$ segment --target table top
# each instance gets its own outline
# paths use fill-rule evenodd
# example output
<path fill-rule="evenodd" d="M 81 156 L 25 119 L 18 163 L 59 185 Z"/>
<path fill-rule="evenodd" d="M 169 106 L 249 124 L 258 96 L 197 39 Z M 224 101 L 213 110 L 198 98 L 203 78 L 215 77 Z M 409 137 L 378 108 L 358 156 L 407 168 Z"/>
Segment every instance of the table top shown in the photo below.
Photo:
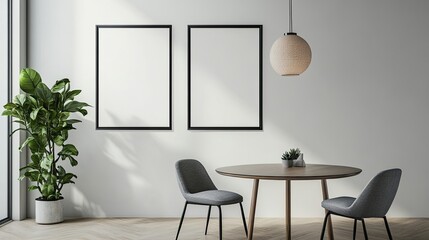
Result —
<path fill-rule="evenodd" d="M 222 175 L 234 177 L 255 179 L 278 180 L 310 180 L 329 179 L 349 177 L 361 173 L 361 169 L 352 167 L 335 165 L 311 164 L 307 164 L 306 167 L 296 167 L 286 168 L 280 163 L 278 164 L 262 164 L 240 165 L 217 168 L 216 172 Z"/>

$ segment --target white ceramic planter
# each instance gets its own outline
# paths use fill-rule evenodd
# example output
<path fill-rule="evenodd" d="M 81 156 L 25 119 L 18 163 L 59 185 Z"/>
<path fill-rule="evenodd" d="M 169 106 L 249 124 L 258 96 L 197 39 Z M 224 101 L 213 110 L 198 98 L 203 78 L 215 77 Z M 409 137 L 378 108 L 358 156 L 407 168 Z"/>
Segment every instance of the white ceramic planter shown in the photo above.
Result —
<path fill-rule="evenodd" d="M 50 224 L 59 223 L 64 221 L 63 214 L 63 199 L 61 199 L 53 201 L 44 201 L 36 199 L 35 202 L 35 219 L 36 223 L 41 224 Z"/>
<path fill-rule="evenodd" d="M 288 168 L 293 167 L 293 160 L 283 160 L 282 158 L 282 162 L 283 166 L 284 167 Z"/>

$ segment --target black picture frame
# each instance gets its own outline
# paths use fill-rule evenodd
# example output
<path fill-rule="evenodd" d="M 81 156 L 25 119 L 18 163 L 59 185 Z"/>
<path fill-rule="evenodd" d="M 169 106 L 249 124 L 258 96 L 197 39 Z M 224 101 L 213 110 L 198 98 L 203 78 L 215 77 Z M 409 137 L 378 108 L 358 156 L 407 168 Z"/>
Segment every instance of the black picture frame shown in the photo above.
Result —
<path fill-rule="evenodd" d="M 96 130 L 172 130 L 172 25 L 96 25 Z M 119 52 L 129 52 L 129 54 L 136 54 L 133 47 L 140 48 L 146 47 L 151 50 L 158 45 L 161 50 L 163 59 L 158 61 L 169 66 L 158 66 L 162 69 L 152 74 L 159 75 L 163 75 L 162 79 L 156 78 L 152 79 L 146 78 L 140 78 L 144 81 L 153 81 L 153 84 L 158 84 L 169 85 L 163 87 L 163 90 L 159 92 L 163 97 L 157 101 L 156 99 L 151 99 L 142 102 L 141 96 L 128 96 L 129 94 L 120 91 L 118 95 L 104 96 L 103 90 L 106 88 L 103 84 L 107 84 L 107 77 L 102 77 L 109 75 L 102 73 L 106 70 L 108 63 L 103 69 L 103 59 L 108 59 L 99 56 L 102 54 L 106 57 L 112 51 L 112 56 Z M 143 118 L 141 121 L 135 116 L 133 122 L 139 122 L 138 124 L 134 123 L 127 123 L 128 119 L 133 118 L 132 116 L 125 116 L 110 114 L 118 123 L 112 123 L 113 121 L 109 119 L 105 120 L 106 117 L 107 107 L 103 105 L 103 101 L 108 101 L 109 97 L 115 98 L 120 101 L 125 105 L 131 101 L 140 101 L 140 104 L 145 104 L 150 112 L 137 117 L 153 116 L 156 114 L 162 114 L 160 123 L 145 124 Z M 142 40 L 146 41 L 150 38 L 154 39 L 148 44 L 139 43 L 133 46 L 130 42 L 132 38 L 125 35 L 123 29 L 132 31 L 124 31 L 134 35 L 135 30 L 147 31 L 148 34 L 142 36 Z M 103 39 L 102 33 L 118 30 L 117 34 L 121 39 L 113 46 L 104 46 L 102 41 L 112 41 Z M 129 60 L 130 65 L 139 62 L 152 64 L 153 59 L 145 59 L 145 54 L 140 54 L 138 61 Z M 118 79 L 121 84 L 127 84 L 123 81 L 136 81 L 131 77 Z M 121 58 L 119 65 L 126 66 L 127 62 L 127 58 Z M 132 114 L 136 114 L 143 108 L 136 108 Z M 155 34 L 164 36 L 156 39 Z M 149 95 L 154 95 L 153 90 Z M 123 51 L 118 51 L 118 49 L 123 49 Z M 136 68 L 136 73 L 140 70 Z M 118 86 L 110 86 L 114 88 Z M 159 104 L 163 106 L 155 106 Z M 116 106 L 116 110 L 120 109 Z"/>
<path fill-rule="evenodd" d="M 188 130 L 263 130 L 263 25 L 188 25 L 188 126 Z M 237 44 L 236 37 L 241 38 L 240 31 L 243 32 L 243 43 L 254 46 L 249 49 L 254 57 L 248 67 L 252 69 L 256 72 L 250 76 L 252 87 L 251 99 L 252 115 L 252 123 L 248 123 L 246 119 L 243 123 L 236 123 L 242 120 L 235 120 L 230 123 L 226 123 L 219 119 L 220 124 L 204 120 L 196 120 L 199 119 L 213 119 L 210 117 L 203 116 L 217 116 L 217 114 L 230 117 L 235 114 L 225 114 L 225 109 L 220 109 L 226 106 L 230 107 L 228 103 L 213 107 L 206 103 L 211 101 L 207 97 L 215 98 L 218 96 L 209 96 L 205 93 L 212 91 L 206 91 L 199 97 L 194 93 L 199 91 L 195 86 L 199 84 L 208 86 L 205 84 L 195 83 L 195 81 L 205 81 L 203 76 L 198 78 L 200 70 L 195 70 L 200 62 L 212 61 L 212 57 L 208 55 L 197 57 L 200 46 L 206 44 L 199 52 L 205 52 L 200 55 L 208 54 L 206 50 L 211 49 L 218 43 L 210 40 L 211 38 L 215 40 L 222 35 L 222 29 L 225 33 L 225 39 L 219 42 L 230 39 L 234 43 L 223 51 L 222 46 L 218 46 L 221 50 L 214 53 L 224 52 L 226 56 L 220 58 L 217 55 L 217 58 L 227 62 L 231 58 L 242 57 L 243 62 L 248 62 L 248 55 L 235 54 L 236 47 L 242 44 Z M 227 76 L 226 78 L 235 81 L 244 81 L 240 77 L 236 78 Z M 235 90 L 246 91 L 250 85 L 239 88 L 235 87 Z M 245 71 L 236 70 L 239 72 L 234 72 L 235 76 L 242 74 L 246 75 Z M 206 71 L 216 72 L 218 69 L 215 67 Z M 231 60 L 231 64 L 238 64 L 239 61 Z M 212 63 L 206 65 L 202 68 L 210 68 Z M 236 69 L 243 69 L 246 67 L 240 66 Z M 221 63 L 222 66 L 229 66 L 229 62 L 225 65 Z M 195 38 L 202 36 L 200 41 Z M 234 113 L 234 109 L 227 110 Z M 207 37 L 203 35 L 206 30 Z M 231 100 L 232 105 L 236 103 Z M 239 32 L 236 36 L 234 32 Z M 193 61 L 193 57 L 198 60 Z M 242 92 L 235 94 L 238 96 Z M 251 36 L 252 39 L 246 37 Z M 220 95 L 218 99 L 222 99 Z M 229 94 L 234 96 L 234 93 Z M 240 109 L 236 107 L 235 110 Z M 215 112 L 217 108 L 218 113 Z M 207 112 L 212 110 L 214 112 Z M 196 35 L 194 38 L 193 33 Z"/>

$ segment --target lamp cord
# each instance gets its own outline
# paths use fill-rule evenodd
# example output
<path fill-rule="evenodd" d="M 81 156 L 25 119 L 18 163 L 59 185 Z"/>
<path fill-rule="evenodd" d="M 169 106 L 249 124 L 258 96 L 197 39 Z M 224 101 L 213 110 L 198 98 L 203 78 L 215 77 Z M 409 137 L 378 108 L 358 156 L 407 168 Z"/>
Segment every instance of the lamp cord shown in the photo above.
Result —
<path fill-rule="evenodd" d="M 289 0 L 289 32 L 293 32 L 292 16 L 292 0 Z"/>

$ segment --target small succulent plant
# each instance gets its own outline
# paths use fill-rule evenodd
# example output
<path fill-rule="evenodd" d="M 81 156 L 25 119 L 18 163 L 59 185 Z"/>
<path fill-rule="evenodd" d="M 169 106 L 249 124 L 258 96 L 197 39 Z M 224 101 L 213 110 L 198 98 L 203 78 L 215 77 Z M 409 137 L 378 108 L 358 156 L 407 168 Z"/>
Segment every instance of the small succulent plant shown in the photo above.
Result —
<path fill-rule="evenodd" d="M 293 148 L 288 151 L 284 152 L 281 159 L 284 160 L 294 160 L 298 158 L 301 153 L 300 149 L 298 148 Z"/>

